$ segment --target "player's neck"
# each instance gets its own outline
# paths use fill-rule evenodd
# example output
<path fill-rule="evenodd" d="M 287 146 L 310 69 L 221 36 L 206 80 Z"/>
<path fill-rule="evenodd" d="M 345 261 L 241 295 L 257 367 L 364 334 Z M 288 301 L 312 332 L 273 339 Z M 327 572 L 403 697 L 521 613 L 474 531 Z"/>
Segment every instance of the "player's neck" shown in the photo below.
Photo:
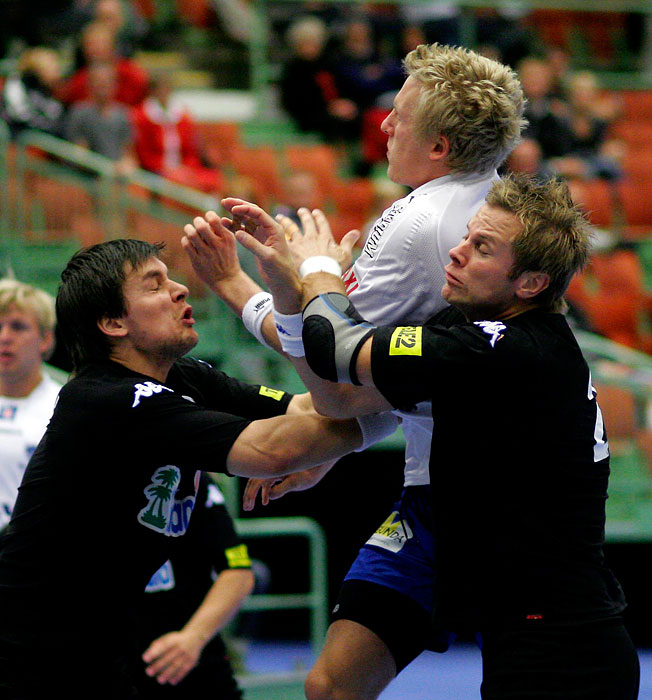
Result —
<path fill-rule="evenodd" d="M 43 379 L 42 370 L 38 368 L 27 375 L 13 376 L 0 376 L 0 395 L 13 398 L 24 398 L 30 395 Z"/>
<path fill-rule="evenodd" d="M 111 354 L 110 359 L 136 372 L 153 378 L 162 383 L 166 382 L 168 373 L 172 366 L 173 361 L 150 356 L 146 356 L 135 352 L 120 352 L 116 351 Z"/>

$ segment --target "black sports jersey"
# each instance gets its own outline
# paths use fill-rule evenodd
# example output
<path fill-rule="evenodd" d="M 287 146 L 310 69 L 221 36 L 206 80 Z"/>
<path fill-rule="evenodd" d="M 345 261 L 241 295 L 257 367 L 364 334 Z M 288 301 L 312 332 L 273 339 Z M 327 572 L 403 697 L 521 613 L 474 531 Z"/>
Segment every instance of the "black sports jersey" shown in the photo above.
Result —
<path fill-rule="evenodd" d="M 227 569 L 250 568 L 251 564 L 246 547 L 235 531 L 233 523 L 225 506 L 222 494 L 206 474 L 202 474 L 195 507 L 186 535 L 176 540 L 169 559 L 154 575 L 149 582 L 138 609 L 137 637 L 140 654 L 156 639 L 167 633 L 182 629 L 203 601 L 214 581 L 214 576 Z M 159 685 L 156 679 L 147 677 L 142 666 L 140 692 L 145 697 L 216 697 L 233 699 L 241 697 L 222 637 L 218 633 L 204 648 L 198 665 L 175 687 Z"/>
<path fill-rule="evenodd" d="M 517 618 L 567 620 L 598 618 L 623 610 L 624 601 L 620 587 L 603 562 L 605 506 L 609 468 L 608 446 L 588 367 L 570 329 L 562 315 L 531 311 L 504 321 L 487 321 L 453 325 L 454 314 L 438 318 L 451 326 L 379 328 L 372 342 L 372 370 L 375 383 L 395 407 L 407 408 L 416 401 L 432 399 L 434 423 L 431 470 L 437 575 L 437 608 L 444 624 L 453 630 L 467 625 L 476 630 L 488 622 Z"/>
<path fill-rule="evenodd" d="M 73 657 L 93 654 L 95 664 L 122 653 L 133 610 L 152 574 L 168 559 L 171 543 L 186 532 L 199 480 L 199 469 L 224 473 L 226 455 L 251 418 L 263 418 L 284 413 L 291 397 L 279 391 L 243 384 L 197 360 L 183 359 L 173 366 L 164 385 L 112 361 L 88 367 L 63 387 L 49 427 L 27 467 L 13 515 L 4 537 L 0 554 L 0 671 L 2 666 L 2 643 L 11 644 L 17 655 L 23 650 L 38 654 L 64 650 Z M 105 657 L 92 647 L 101 644 Z"/>

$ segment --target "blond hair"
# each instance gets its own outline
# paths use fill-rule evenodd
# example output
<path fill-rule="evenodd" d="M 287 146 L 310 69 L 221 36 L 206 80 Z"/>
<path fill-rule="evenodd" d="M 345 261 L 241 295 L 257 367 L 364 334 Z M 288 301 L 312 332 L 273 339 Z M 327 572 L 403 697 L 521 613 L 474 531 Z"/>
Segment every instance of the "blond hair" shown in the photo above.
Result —
<path fill-rule="evenodd" d="M 31 313 L 35 316 L 41 336 L 53 331 L 55 326 L 55 303 L 53 297 L 45 291 L 11 278 L 2 278 L 0 282 L 0 314 L 6 313 L 12 306 L 25 313 Z"/>
<path fill-rule="evenodd" d="M 326 43 L 328 36 L 328 29 L 326 23 L 316 16 L 304 16 L 297 19 L 291 24 L 286 33 L 286 41 L 290 46 L 295 47 L 303 42 L 307 40 L 314 40 L 318 42 L 322 45 Z"/>
<path fill-rule="evenodd" d="M 422 88 L 415 115 L 419 130 L 424 138 L 430 139 L 445 135 L 451 145 L 447 163 L 454 172 L 485 172 L 498 167 L 518 142 L 526 121 L 523 117 L 525 100 L 520 83 L 514 71 L 502 64 L 465 48 L 446 46 L 435 43 L 430 45 L 422 44 L 406 55 L 403 63 L 407 73 L 421 83 Z"/>
<path fill-rule="evenodd" d="M 563 297 L 573 275 L 584 267 L 588 259 L 592 233 L 591 226 L 579 208 L 574 204 L 567 183 L 553 179 L 543 182 L 522 174 L 511 174 L 494 183 L 486 198 L 487 204 L 501 208 L 517 216 L 522 225 L 521 231 L 511 241 L 514 263 L 509 275 L 513 280 L 525 271 L 545 272 L 549 277 L 549 286 L 536 297 L 537 305 L 550 311 L 562 312 L 565 308 Z"/>

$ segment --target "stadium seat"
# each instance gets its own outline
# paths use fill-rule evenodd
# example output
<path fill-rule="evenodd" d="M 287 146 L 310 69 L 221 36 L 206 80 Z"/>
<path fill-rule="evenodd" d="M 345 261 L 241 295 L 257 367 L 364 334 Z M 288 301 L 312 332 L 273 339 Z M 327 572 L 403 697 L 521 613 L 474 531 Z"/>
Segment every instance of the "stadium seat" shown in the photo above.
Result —
<path fill-rule="evenodd" d="M 327 144 L 289 144 L 283 150 L 283 156 L 286 166 L 293 170 L 303 170 L 313 173 L 316 177 L 325 196 L 329 196 L 333 193 L 336 183 L 339 165 L 339 157 L 335 148 Z"/>
<path fill-rule="evenodd" d="M 240 125 L 235 122 L 206 122 L 200 121 L 195 123 L 202 142 L 203 147 L 211 162 L 217 164 L 226 164 L 230 162 L 232 158 L 234 150 L 241 145 Z"/>
<path fill-rule="evenodd" d="M 277 154 L 274 148 L 270 146 L 248 146 L 240 144 L 234 147 L 231 158 L 231 165 L 236 174 L 247 179 L 251 184 L 256 201 L 265 208 L 271 200 L 277 200 L 281 191 L 281 184 L 279 162 Z"/>
<path fill-rule="evenodd" d="M 652 353 L 652 337 L 646 327 L 652 317 L 652 297 L 645 287 L 645 277 L 640 259 L 635 250 L 620 248 L 613 250 L 594 254 L 585 270 L 573 278 L 567 293 L 568 299 L 584 313 L 594 331 L 614 341 L 643 352 Z"/>
<path fill-rule="evenodd" d="M 652 90 L 624 90 L 620 93 L 622 100 L 624 115 L 624 119 L 628 121 L 641 122 L 652 119 Z"/>
<path fill-rule="evenodd" d="M 623 210 L 626 225 L 625 232 L 626 237 L 633 239 L 652 233 L 652 180 L 644 181 L 625 180 L 617 184 L 617 191 Z"/>

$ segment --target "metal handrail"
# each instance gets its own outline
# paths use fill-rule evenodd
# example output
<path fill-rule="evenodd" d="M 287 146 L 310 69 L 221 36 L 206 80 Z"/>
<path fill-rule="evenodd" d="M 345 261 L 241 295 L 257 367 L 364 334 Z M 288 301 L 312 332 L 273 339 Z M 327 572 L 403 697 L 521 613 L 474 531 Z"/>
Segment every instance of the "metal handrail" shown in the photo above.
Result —
<path fill-rule="evenodd" d="M 234 518 L 236 529 L 239 535 L 246 539 L 288 536 L 307 538 L 309 546 L 309 591 L 304 594 L 253 594 L 243 603 L 242 611 L 259 611 L 285 609 L 307 609 L 310 613 L 310 630 L 311 647 L 316 654 L 319 650 L 324 640 L 328 623 L 327 610 L 328 601 L 327 580 L 327 547 L 325 534 L 318 522 L 308 517 L 295 516 L 284 518 Z"/>

